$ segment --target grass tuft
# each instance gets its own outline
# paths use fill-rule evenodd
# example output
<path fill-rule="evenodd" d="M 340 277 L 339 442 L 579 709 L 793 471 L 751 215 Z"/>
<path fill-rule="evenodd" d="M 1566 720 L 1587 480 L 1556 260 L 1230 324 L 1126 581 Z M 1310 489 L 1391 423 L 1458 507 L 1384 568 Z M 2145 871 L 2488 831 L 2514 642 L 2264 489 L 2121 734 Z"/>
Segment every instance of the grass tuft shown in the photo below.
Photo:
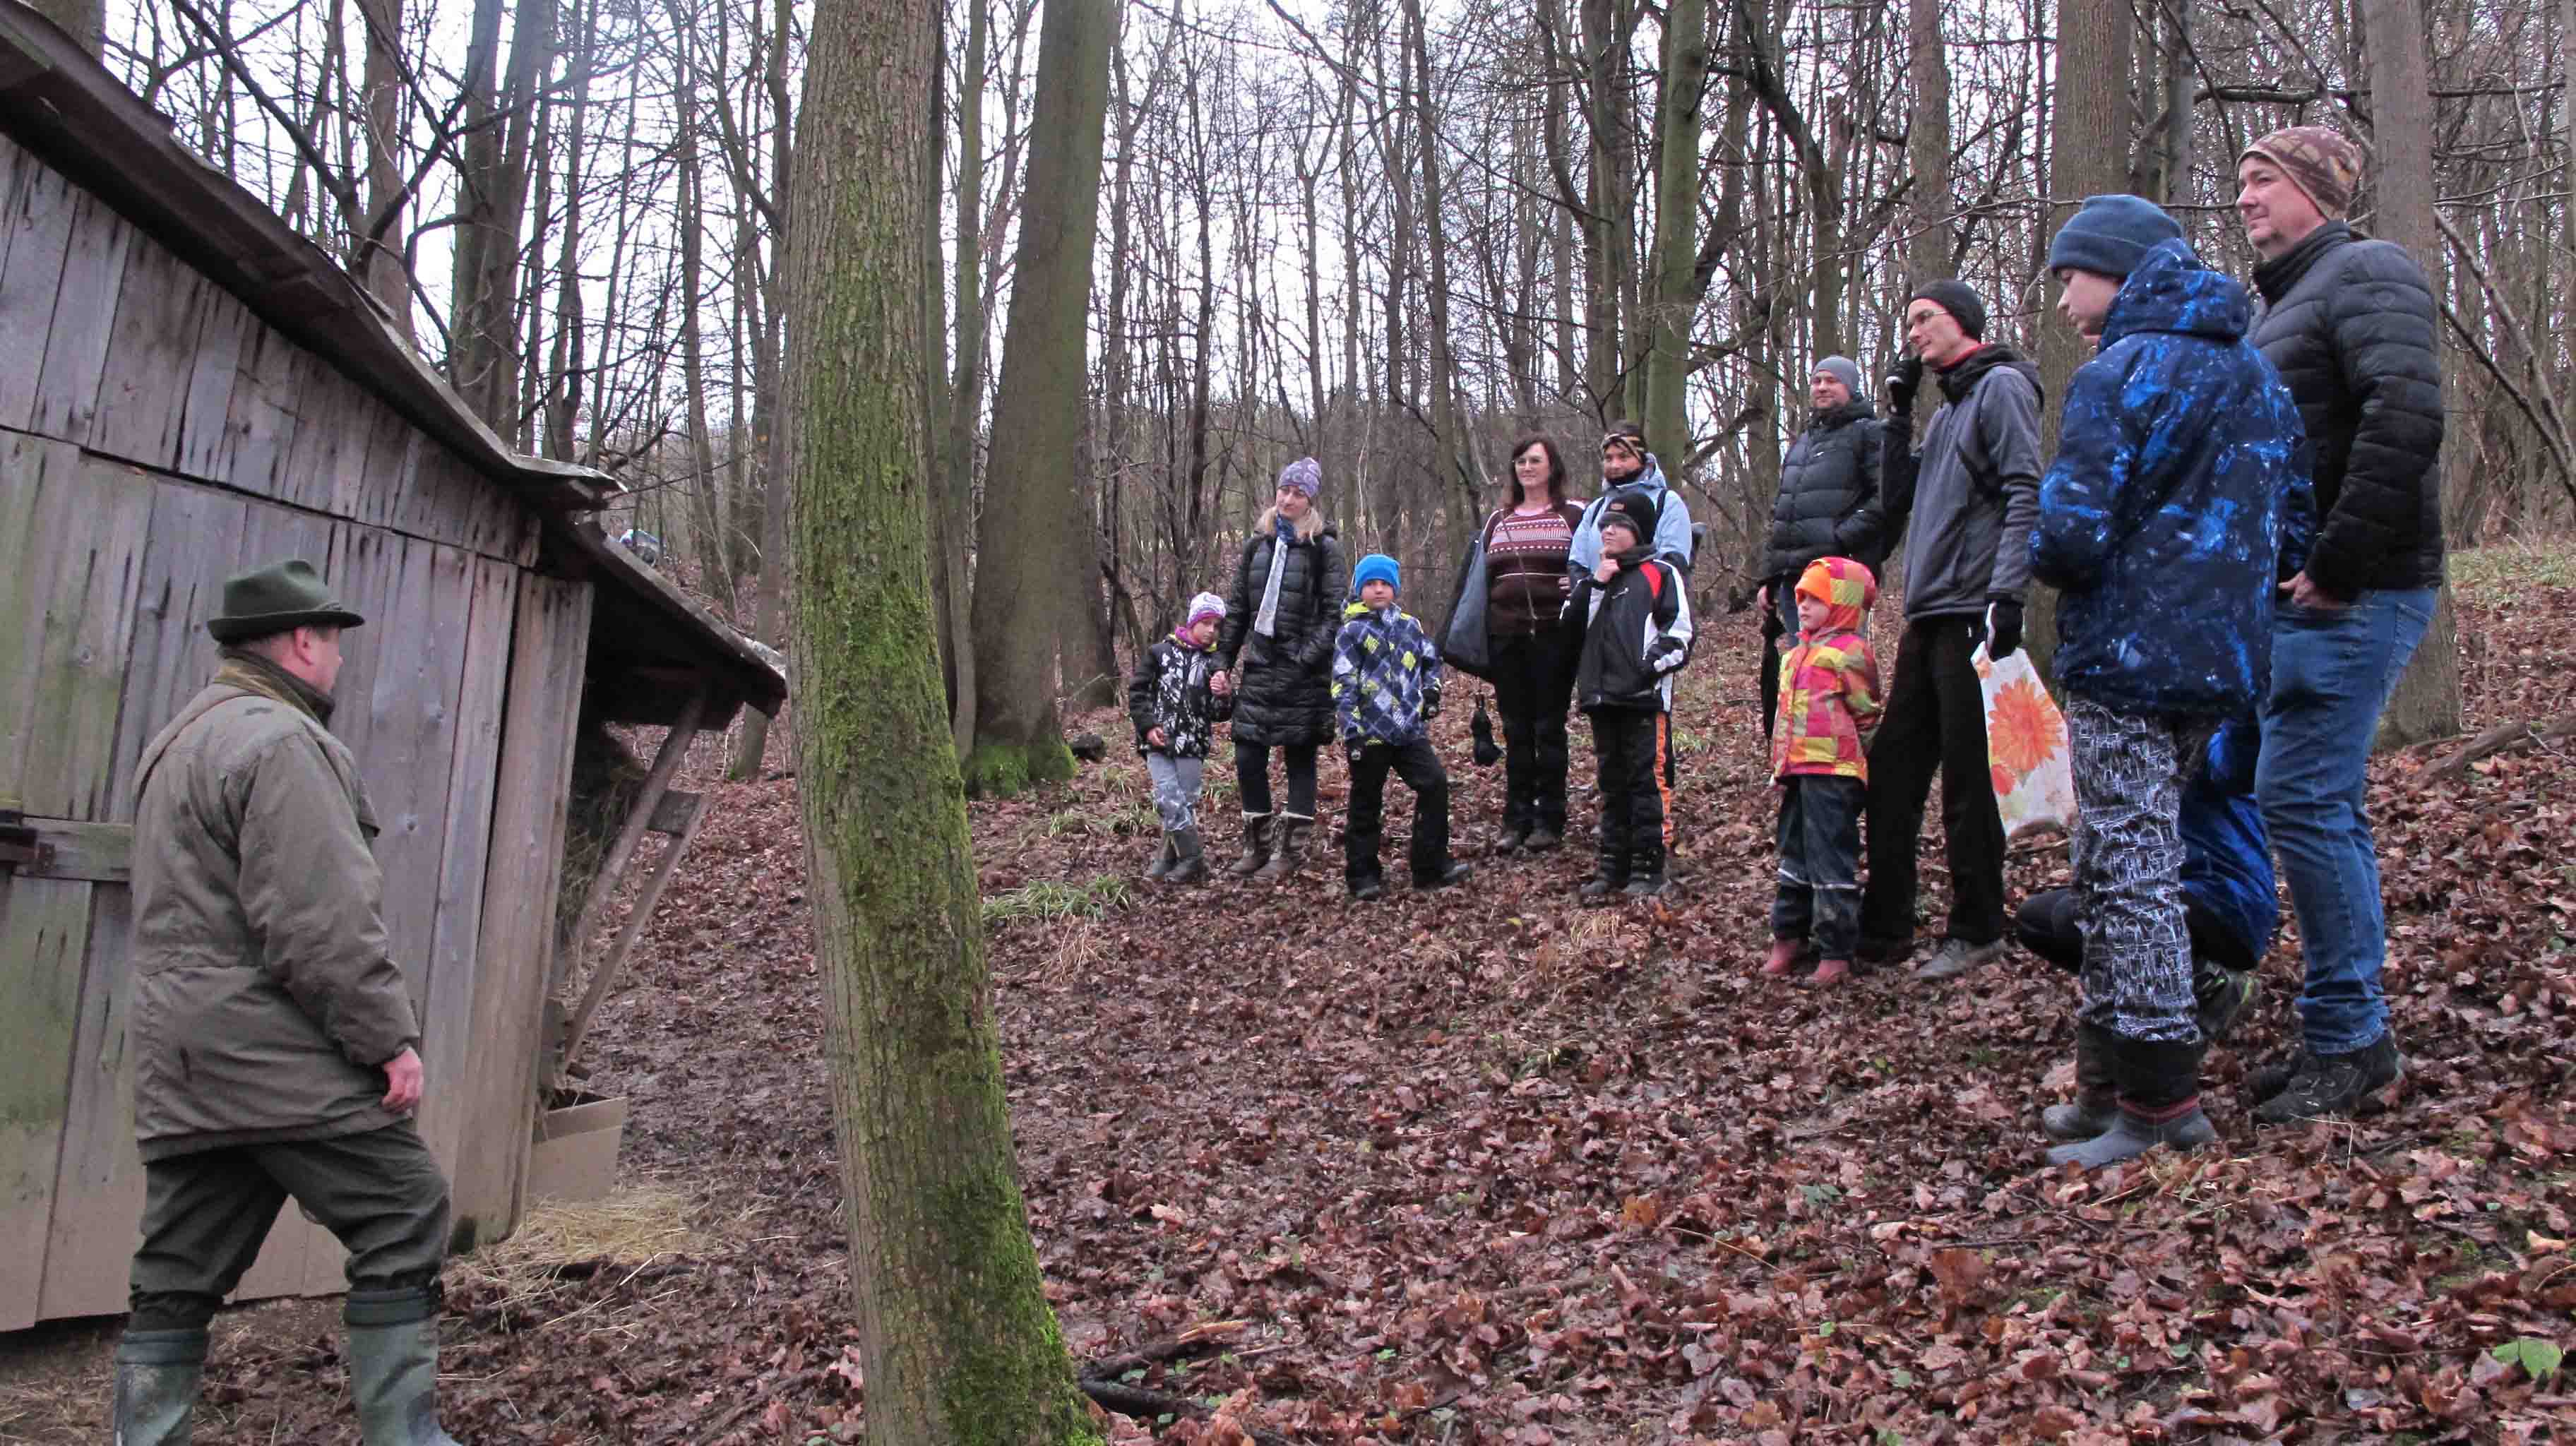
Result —
<path fill-rule="evenodd" d="M 1129 880 L 1113 875 L 1100 875 L 1081 883 L 1045 879 L 983 900 L 982 917 L 987 928 L 1028 921 L 1049 922 L 1070 918 L 1096 919 L 1133 901 L 1135 891 Z"/>

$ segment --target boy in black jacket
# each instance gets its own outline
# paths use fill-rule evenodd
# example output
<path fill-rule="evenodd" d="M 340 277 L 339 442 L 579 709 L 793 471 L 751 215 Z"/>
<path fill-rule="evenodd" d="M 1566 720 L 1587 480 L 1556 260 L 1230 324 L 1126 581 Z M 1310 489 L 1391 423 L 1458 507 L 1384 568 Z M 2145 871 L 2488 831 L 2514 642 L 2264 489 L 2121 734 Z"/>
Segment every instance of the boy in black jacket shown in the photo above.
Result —
<path fill-rule="evenodd" d="M 1214 683 L 1223 671 L 1214 646 L 1227 606 L 1213 593 L 1201 592 L 1192 599 L 1186 617 L 1169 636 L 1145 651 L 1127 694 L 1140 752 L 1144 755 L 1163 832 L 1163 844 L 1145 873 L 1149 881 L 1177 884 L 1197 883 L 1208 875 L 1195 811 L 1215 724 L 1232 716 L 1232 698 Z"/>
<path fill-rule="evenodd" d="M 1586 902 L 1598 902 L 1623 889 L 1632 898 L 1660 894 L 1665 888 L 1665 799 L 1662 789 L 1663 718 L 1670 710 L 1674 674 L 1687 660 L 1694 630 L 1683 573 L 1653 556 L 1646 540 L 1655 536 L 1655 501 L 1641 490 L 1622 490 L 1608 499 L 1601 517 L 1603 557 L 1592 573 L 1580 581 L 1566 606 L 1586 625 L 1575 685 L 1576 702 L 1592 722 L 1601 806 L 1598 873 L 1579 891 Z"/>

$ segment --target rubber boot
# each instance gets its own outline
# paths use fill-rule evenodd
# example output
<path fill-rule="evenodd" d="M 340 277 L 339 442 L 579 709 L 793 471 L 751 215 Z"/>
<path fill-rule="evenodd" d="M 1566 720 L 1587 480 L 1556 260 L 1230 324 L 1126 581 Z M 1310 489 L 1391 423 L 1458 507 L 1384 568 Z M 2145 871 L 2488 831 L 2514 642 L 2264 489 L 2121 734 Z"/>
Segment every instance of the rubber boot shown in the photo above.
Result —
<path fill-rule="evenodd" d="M 192 1412 L 197 1396 L 208 1339 L 204 1329 L 128 1330 L 117 1351 L 112 1446 L 189 1446 L 193 1439 Z"/>
<path fill-rule="evenodd" d="M 1190 885 L 1200 883 L 1208 877 L 1208 869 L 1205 862 L 1203 841 L 1198 829 L 1192 828 L 1166 833 L 1167 846 L 1172 852 L 1174 861 L 1162 880 L 1166 885 Z"/>
<path fill-rule="evenodd" d="M 1804 939 L 1790 938 L 1775 938 L 1765 961 L 1758 972 L 1765 977 L 1785 977 L 1793 972 L 1805 944 Z"/>
<path fill-rule="evenodd" d="M 2197 1071 L 2205 1047 L 2199 1042 L 2140 1041 L 2112 1035 L 2113 1070 L 2119 1086 L 2118 1116 L 2110 1129 L 2090 1140 L 2056 1146 L 2047 1153 L 2051 1165 L 2074 1163 L 2089 1170 L 2133 1159 L 2160 1145 L 2185 1150 L 2214 1141 L 2218 1135 L 2199 1106 Z"/>
<path fill-rule="evenodd" d="M 1224 871 L 1233 878 L 1248 878 L 1265 865 L 1269 855 L 1271 831 L 1275 814 L 1244 814 L 1243 852 L 1240 858 Z"/>
<path fill-rule="evenodd" d="M 1582 903 L 1602 903 L 1626 887 L 1629 881 L 1629 857 L 1626 849 L 1612 842 L 1605 832 L 1599 845 L 1596 873 L 1578 888 L 1578 898 Z"/>
<path fill-rule="evenodd" d="M 1164 882 L 1177 860 L 1172 841 L 1172 831 L 1166 830 L 1162 835 L 1156 854 L 1146 869 L 1144 877 L 1150 882 Z"/>
<path fill-rule="evenodd" d="M 460 1446 L 439 1426 L 436 1395 L 438 1314 L 434 1293 L 425 1289 L 350 1291 L 344 1308 L 351 1378 L 364 1446 Z"/>
<path fill-rule="evenodd" d="M 2077 1096 L 2073 1101 L 2052 1105 L 2043 1110 L 2041 1124 L 2044 1135 L 2054 1142 L 2078 1142 L 2092 1139 L 2110 1130 L 2117 1118 L 2118 1089 L 2111 1067 L 2111 1033 L 2092 1025 L 2078 1024 L 2075 1046 Z"/>
<path fill-rule="evenodd" d="M 1315 823 L 1311 816 L 1281 813 L 1274 824 L 1270 858 L 1252 875 L 1257 882 L 1277 883 L 1294 876 L 1301 862 L 1304 835 Z"/>

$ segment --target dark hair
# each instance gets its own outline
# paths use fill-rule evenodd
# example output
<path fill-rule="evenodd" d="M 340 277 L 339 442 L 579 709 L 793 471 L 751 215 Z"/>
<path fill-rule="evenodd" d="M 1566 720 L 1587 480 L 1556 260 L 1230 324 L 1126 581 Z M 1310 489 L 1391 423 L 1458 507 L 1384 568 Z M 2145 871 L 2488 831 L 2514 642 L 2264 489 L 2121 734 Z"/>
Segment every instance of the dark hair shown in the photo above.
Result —
<path fill-rule="evenodd" d="M 1647 444 L 1644 430 L 1640 424 L 1632 420 L 1621 419 L 1611 422 L 1605 431 L 1604 441 L 1614 437 L 1627 439 L 1634 443 L 1636 449 L 1641 455 L 1652 451 Z"/>
<path fill-rule="evenodd" d="M 1507 473 L 1510 492 L 1509 505 L 1516 508 L 1524 503 L 1525 495 L 1517 470 L 1517 460 L 1533 445 L 1544 449 L 1548 459 L 1548 487 L 1551 500 L 1558 503 L 1565 501 L 1568 478 L 1567 470 L 1558 444 L 1552 436 L 1543 432 L 1532 432 L 1521 435 L 1514 441 L 1507 455 Z"/>

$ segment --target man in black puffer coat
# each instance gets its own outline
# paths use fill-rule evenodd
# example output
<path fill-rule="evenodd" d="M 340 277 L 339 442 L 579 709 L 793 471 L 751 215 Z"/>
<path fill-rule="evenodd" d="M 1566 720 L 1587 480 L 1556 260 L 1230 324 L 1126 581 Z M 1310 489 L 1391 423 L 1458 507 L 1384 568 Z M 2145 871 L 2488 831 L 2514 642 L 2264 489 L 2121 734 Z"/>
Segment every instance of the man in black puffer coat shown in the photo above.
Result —
<path fill-rule="evenodd" d="M 2253 280 L 2267 306 L 2250 338 L 2290 387 L 2309 438 L 2319 529 L 2304 568 L 2280 587 L 2256 792 L 2300 922 L 2306 978 L 2299 1005 L 2305 1041 L 2289 1060 L 2250 1077 L 2258 1121 L 2278 1124 L 2353 1111 L 2402 1073 L 2379 980 L 2387 946 L 2379 874 L 2364 804 L 2365 768 L 2377 718 L 2431 620 L 2445 556 L 2436 465 L 2444 428 L 2433 294 L 2422 267 L 2398 246 L 2357 236 L 2344 220 L 2361 160 L 2353 143 L 2326 127 L 2298 126 L 2265 136 L 2239 158 L 2239 213 L 2261 261 Z"/>
<path fill-rule="evenodd" d="M 1810 379 L 1811 421 L 1784 459 L 1768 540 L 1758 575 L 1764 609 L 1762 670 L 1763 726 L 1768 736 L 1776 703 L 1778 657 L 1776 639 L 1798 632 L 1795 581 L 1809 564 L 1828 555 L 1853 558 L 1876 573 L 1883 563 L 1878 478 L 1882 431 L 1873 405 L 1861 392 L 1859 368 L 1850 358 L 1829 355 L 1818 363 Z"/>

